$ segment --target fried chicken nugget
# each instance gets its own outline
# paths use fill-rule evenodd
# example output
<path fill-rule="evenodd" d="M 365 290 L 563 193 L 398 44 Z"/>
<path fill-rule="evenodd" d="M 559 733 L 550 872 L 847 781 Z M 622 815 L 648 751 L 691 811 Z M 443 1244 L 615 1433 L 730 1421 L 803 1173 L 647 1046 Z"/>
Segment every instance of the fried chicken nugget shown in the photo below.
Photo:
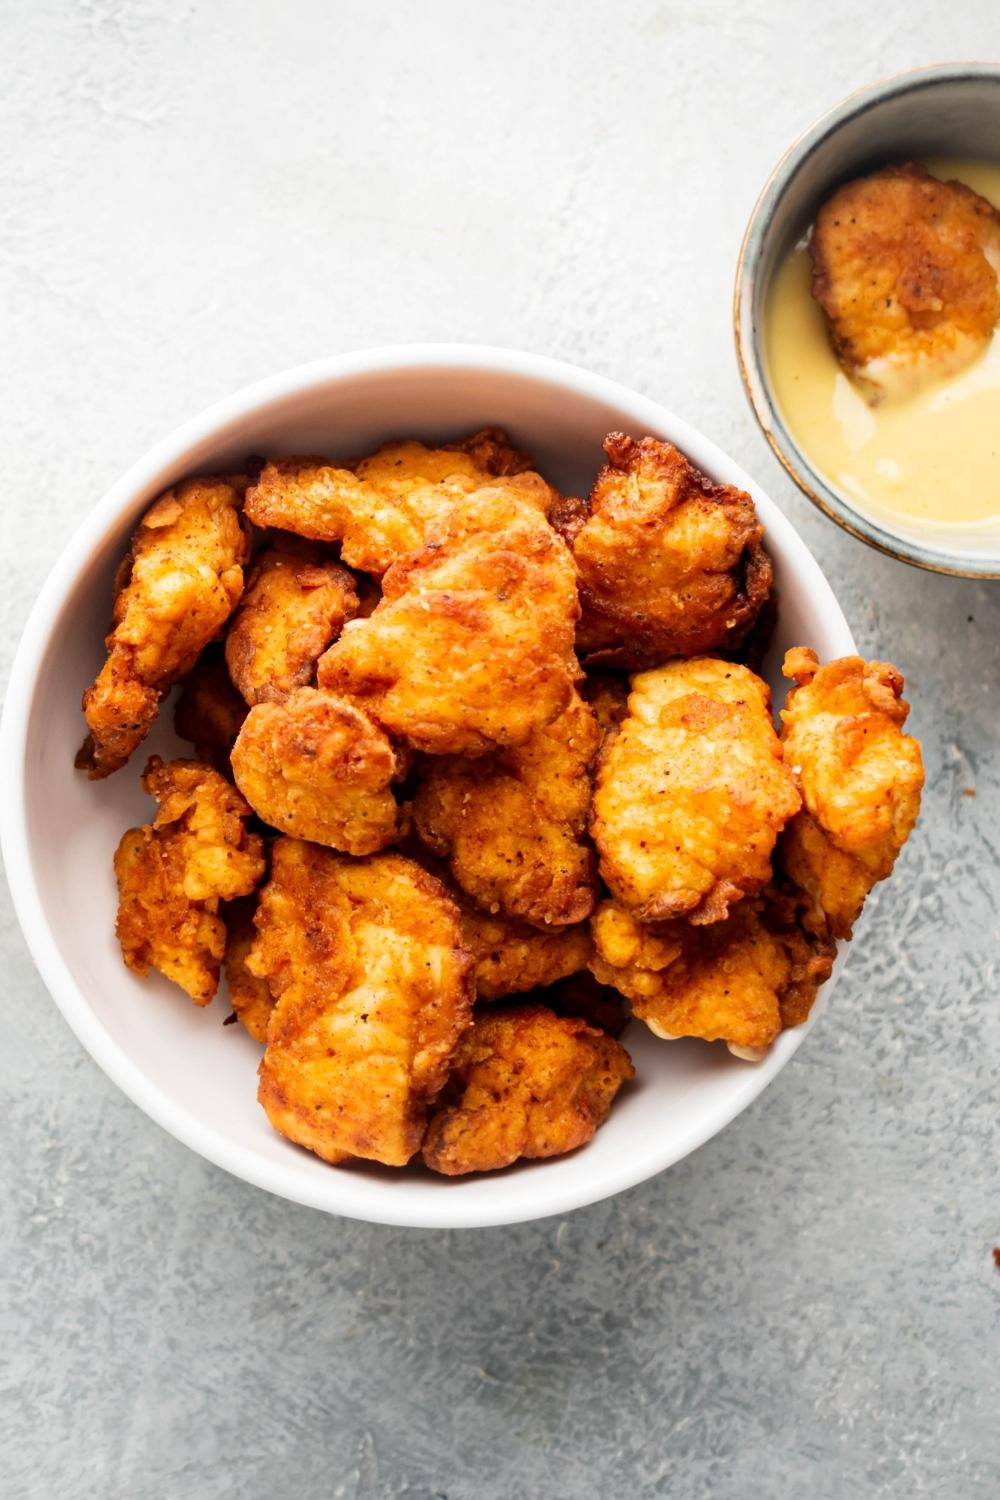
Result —
<path fill-rule="evenodd" d="M 801 789 L 804 809 L 785 831 L 780 848 L 781 861 L 790 878 L 811 898 L 810 926 L 819 931 L 827 921 L 833 935 L 848 939 L 870 889 L 888 875 L 918 816 L 924 775 L 920 743 L 902 731 L 910 706 L 902 699 L 903 677 L 892 664 L 845 657 L 820 667 L 816 653 L 806 647 L 787 652 L 782 671 L 795 682 L 781 715 L 785 758 Z"/>
<path fill-rule="evenodd" d="M 714 485 L 673 445 L 647 437 L 638 441 L 614 432 L 603 443 L 610 463 L 599 474 L 590 498 L 590 515 L 570 538 L 579 573 L 582 612 L 577 645 L 585 663 L 640 669 L 674 657 L 734 648 L 752 626 L 771 589 L 772 565 L 762 545 L 763 530 L 750 495 L 729 486 Z"/>
<path fill-rule="evenodd" d="M 677 661 L 634 677 L 628 716 L 599 759 L 590 829 L 599 852 L 601 873 L 610 890 L 641 922 L 683 917 L 696 924 L 719 922 L 735 902 L 760 890 L 771 877 L 771 857 L 779 832 L 802 804 L 792 776 L 785 764 L 770 713 L 770 693 L 766 684 L 742 665 L 710 658 Z"/>
<path fill-rule="evenodd" d="M 166 763 L 154 755 L 146 767 L 142 785 L 160 804 L 154 823 L 128 830 L 119 844 L 114 860 L 119 892 L 117 931 L 126 965 L 144 977 L 152 966 L 183 988 L 197 1005 L 206 1005 L 216 992 L 225 942 L 225 927 L 218 913 L 220 903 L 250 894 L 262 877 L 265 863 L 261 838 L 245 831 L 250 809 L 237 791 L 214 770 L 189 759 Z"/>
<path fill-rule="evenodd" d="M 240 597 L 249 544 L 240 516 L 241 490 L 237 483 L 218 478 L 196 478 L 163 493 L 144 516 L 116 577 L 111 631 L 105 640 L 109 656 L 92 686 L 82 696 L 89 733 L 75 760 L 79 769 L 87 769 L 91 779 L 103 778 L 121 767 L 154 724 L 161 698 L 193 667 L 202 648 L 221 630 Z"/>
<path fill-rule="evenodd" d="M 262 1044 L 266 1041 L 267 1028 L 275 1003 L 266 980 L 253 974 L 248 967 L 248 960 L 256 935 L 254 926 L 257 898 L 252 896 L 226 903 L 221 913 L 225 926 L 224 970 L 235 1016 L 254 1040 Z"/>
<path fill-rule="evenodd" d="M 238 787 L 262 820 L 281 831 L 358 856 L 370 854 L 398 840 L 408 828 L 408 813 L 396 801 L 392 788 L 407 773 L 407 755 L 396 751 L 385 734 L 359 706 L 326 692 L 305 686 L 279 702 L 262 702 L 250 710 L 232 753 L 232 769 Z"/>
<path fill-rule="evenodd" d="M 232 680 L 249 705 L 281 700 L 313 680 L 317 660 L 358 610 L 358 598 L 351 573 L 304 542 L 293 551 L 282 548 L 267 548 L 256 556 L 241 602 L 226 635 L 225 657 Z"/>
<path fill-rule="evenodd" d="M 473 959 L 463 944 L 458 911 L 441 884 L 414 862 L 394 853 L 353 860 L 296 839 L 280 839 L 273 848 L 270 880 L 262 892 L 256 919 L 258 936 L 248 962 L 251 972 L 267 981 L 276 1001 L 260 1071 L 259 1099 L 276 1131 L 333 1163 L 357 1157 L 403 1166 L 421 1146 L 427 1109 L 447 1079 L 455 1049 L 470 1020 L 473 994 Z"/>
<path fill-rule="evenodd" d="M 460 1046 L 455 1068 L 444 1099 L 431 1116 L 423 1148 L 423 1160 L 431 1170 L 451 1176 L 500 1169 L 522 1158 L 532 1159 L 562 1155 L 588 1142 L 606 1118 L 621 1084 L 635 1075 L 629 1055 L 617 1041 L 579 1020 L 559 1017 L 540 1005 L 494 1009 L 478 1015 Z"/>
<path fill-rule="evenodd" d="M 487 429 L 455 445 L 433 450 L 416 441 L 390 443 L 353 466 L 333 467 L 318 459 L 291 458 L 269 461 L 247 498 L 247 514 L 256 524 L 287 530 L 315 540 L 341 543 L 341 556 L 350 566 L 380 576 L 394 563 L 425 546 L 431 528 L 457 509 L 465 510 L 470 494 L 499 477 L 515 477 L 530 469 L 530 458 L 514 449 L 500 429 Z M 537 474 L 524 474 L 523 494 L 544 510 L 555 504 L 556 496 Z"/>
<path fill-rule="evenodd" d="M 510 918 L 482 913 L 465 901 L 461 901 L 463 940 L 475 957 L 477 998 L 482 1001 L 493 1001 L 509 995 L 546 987 L 586 969 L 591 956 L 591 937 L 586 923 L 543 931 Z"/>
<path fill-rule="evenodd" d="M 801 930 L 770 913 L 764 899 L 742 902 L 725 921 L 703 928 L 676 921 L 651 930 L 613 902 L 603 903 L 591 922 L 595 948 L 591 966 L 596 979 L 620 990 L 631 1002 L 633 1014 L 664 1040 L 686 1036 L 725 1041 L 734 1054 L 756 1061 L 784 1027 L 806 1019 L 817 989 L 832 969 L 833 946 L 828 939 L 810 940 Z"/>
<path fill-rule="evenodd" d="M 888 396 L 906 396 L 925 382 L 954 374 L 984 350 L 1000 317 L 1000 211 L 961 182 L 937 180 L 918 164 L 891 165 L 839 187 L 820 209 L 809 246 L 813 267 L 813 295 L 826 315 L 831 341 L 838 360 L 874 403 Z"/>
<path fill-rule="evenodd" d="M 246 702 L 233 684 L 226 665 L 221 643 L 211 643 L 202 653 L 195 665 L 184 679 L 174 712 L 174 728 L 178 737 L 194 744 L 196 758 L 210 765 L 227 777 L 231 774 L 230 755 L 248 711 Z"/>
<path fill-rule="evenodd" d="M 437 856 L 448 859 L 453 878 L 485 910 L 520 918 L 539 926 L 562 926 L 586 920 L 593 907 L 596 884 L 595 861 L 585 839 L 591 796 L 590 770 L 602 738 L 595 715 L 575 691 L 567 709 L 550 724 L 535 731 L 526 744 L 477 761 L 447 756 L 429 758 L 422 767 L 413 805 L 415 824 L 422 840 Z"/>
<path fill-rule="evenodd" d="M 358 702 L 392 735 L 429 754 L 481 755 L 500 747 L 523 745 L 537 729 L 552 721 L 567 706 L 579 671 L 572 645 L 578 609 L 575 571 L 570 553 L 543 517 L 508 482 L 476 493 L 477 521 L 484 529 L 467 532 L 462 521 L 442 526 L 425 549 L 385 573 L 382 600 L 368 619 L 353 621 L 317 664 L 320 686 Z"/>

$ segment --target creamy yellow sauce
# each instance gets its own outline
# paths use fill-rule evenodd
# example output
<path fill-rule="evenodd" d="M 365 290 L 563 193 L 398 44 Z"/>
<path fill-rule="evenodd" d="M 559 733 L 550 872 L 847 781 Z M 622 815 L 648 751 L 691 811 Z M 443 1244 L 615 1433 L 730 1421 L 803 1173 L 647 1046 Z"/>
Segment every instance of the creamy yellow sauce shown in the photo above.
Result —
<path fill-rule="evenodd" d="M 778 267 L 765 307 L 765 349 L 771 386 L 787 429 L 814 466 L 861 510 L 894 530 L 962 546 L 994 543 L 1000 530 L 1000 330 L 977 360 L 957 375 L 933 383 L 906 398 L 870 406 L 837 364 L 828 340 L 824 316 L 811 296 L 809 255 L 802 244 Z M 932 160 L 925 163 L 935 176 L 960 179 L 1000 208 L 1000 165 L 962 160 Z"/>

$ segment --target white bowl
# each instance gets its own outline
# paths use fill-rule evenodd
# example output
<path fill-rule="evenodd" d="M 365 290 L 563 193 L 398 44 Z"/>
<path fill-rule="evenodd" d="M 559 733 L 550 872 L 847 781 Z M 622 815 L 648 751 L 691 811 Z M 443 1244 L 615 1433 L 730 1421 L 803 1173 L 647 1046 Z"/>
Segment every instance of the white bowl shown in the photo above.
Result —
<path fill-rule="evenodd" d="M 235 466 L 247 455 L 289 451 L 360 452 L 394 436 L 448 437 L 497 423 L 535 454 L 540 469 L 568 493 L 584 490 L 602 462 L 601 440 L 615 428 L 672 440 L 713 478 L 751 491 L 765 525 L 781 603 L 769 674 L 778 697 L 782 652 L 793 643 L 810 644 L 824 659 L 855 651 L 849 627 L 819 566 L 778 508 L 709 440 L 655 403 L 610 381 L 541 356 L 473 346 L 432 345 L 379 349 L 325 359 L 255 384 L 209 409 L 157 445 L 111 488 L 68 543 L 35 603 L 13 666 L 0 743 L 0 772 L 4 786 L 3 849 L 18 915 L 40 973 L 71 1027 L 99 1065 L 135 1103 L 180 1141 L 240 1178 L 291 1200 L 362 1220 L 427 1227 L 490 1226 L 561 1213 L 631 1187 L 689 1154 L 747 1107 L 798 1049 L 829 993 L 829 983 L 808 1025 L 784 1033 L 762 1063 L 738 1062 L 722 1047 L 683 1040 L 667 1046 L 634 1022 L 627 1035 L 638 1077 L 619 1097 L 608 1123 L 588 1146 L 562 1159 L 518 1165 L 501 1173 L 451 1180 L 413 1169 L 333 1168 L 275 1134 L 255 1099 L 258 1048 L 239 1026 L 224 1027 L 225 997 L 201 1011 L 159 976 L 142 981 L 124 968 L 114 934 L 116 899 L 111 856 L 124 829 L 148 818 L 151 807 L 138 782 L 148 752 L 186 753 L 164 722 L 125 770 L 100 783 L 89 782 L 72 764 L 83 730 L 79 696 L 101 662 L 114 568 L 141 513 L 157 493 L 183 475 Z"/>

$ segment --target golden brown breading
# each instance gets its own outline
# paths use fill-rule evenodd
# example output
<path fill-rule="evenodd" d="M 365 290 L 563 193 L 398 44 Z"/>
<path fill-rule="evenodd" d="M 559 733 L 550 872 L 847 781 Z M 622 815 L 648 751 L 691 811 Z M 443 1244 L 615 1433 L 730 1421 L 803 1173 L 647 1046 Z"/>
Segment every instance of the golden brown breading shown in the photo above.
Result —
<path fill-rule="evenodd" d="M 501 916 L 491 916 L 476 910 L 466 901 L 461 901 L 463 940 L 475 956 L 477 999 L 491 1002 L 509 995 L 545 987 L 586 969 L 591 955 L 591 938 L 586 924 L 542 931 L 525 923 Z"/>
<path fill-rule="evenodd" d="M 592 833 L 599 851 L 601 874 L 613 894 L 643 922 L 682 916 L 694 923 L 712 923 L 724 918 L 732 904 L 761 889 L 771 877 L 771 856 L 780 829 L 802 804 L 772 724 L 769 687 L 743 666 L 710 658 L 677 661 L 634 677 L 628 715 L 600 758 L 594 795 Z"/>
<path fill-rule="evenodd" d="M 927 380 L 945 378 L 972 361 L 988 344 L 1000 314 L 1000 211 L 959 181 L 941 182 L 915 163 L 887 167 L 839 187 L 820 209 L 810 244 L 813 272 L 813 294 L 826 315 L 833 349 L 847 372 L 860 383 L 871 401 L 910 393 Z"/>
<path fill-rule="evenodd" d="M 246 831 L 245 822 L 251 811 L 238 792 L 217 772 L 192 760 L 177 760 L 166 764 L 154 755 L 146 767 L 142 784 L 160 805 L 153 823 L 127 831 L 114 856 L 119 892 L 117 931 L 126 965 L 143 976 L 152 966 L 183 988 L 199 1006 L 209 1003 L 216 991 L 226 935 L 218 903 L 250 894 L 266 868 L 261 838 Z"/>
<path fill-rule="evenodd" d="M 797 685 L 790 690 L 781 716 L 786 763 L 799 782 L 805 809 L 787 828 L 780 844 L 780 861 L 790 877 L 812 900 L 809 925 L 821 931 L 825 917 L 834 936 L 848 938 L 869 890 L 889 873 L 918 816 L 924 773 L 919 742 L 902 731 L 910 706 L 902 699 L 903 677 L 893 665 L 847 656 L 821 667 L 814 651 L 798 647 L 786 654 L 783 670 Z"/>
<path fill-rule="evenodd" d="M 266 980 L 252 973 L 246 964 L 255 938 L 254 917 L 257 905 L 256 895 L 226 903 L 221 913 L 226 931 L 224 958 L 224 970 L 235 1015 L 253 1039 L 263 1044 L 266 1040 L 267 1026 L 274 1007 L 274 1000 Z"/>
<path fill-rule="evenodd" d="M 214 477 L 188 480 L 163 494 L 145 514 L 116 577 L 111 631 L 105 640 L 109 656 L 92 686 L 82 696 L 89 734 L 75 761 L 93 779 L 103 778 L 122 766 L 153 725 L 162 696 L 192 669 L 202 648 L 221 630 L 240 597 L 249 545 L 240 517 L 241 490 L 238 484 Z"/>
<path fill-rule="evenodd" d="M 590 513 L 589 502 L 580 497 L 559 495 L 549 510 L 549 520 L 555 530 L 571 548 L 580 531 L 586 523 Z"/>
<path fill-rule="evenodd" d="M 271 878 L 262 893 L 256 919 L 258 935 L 249 960 L 250 971 L 266 979 L 276 1000 L 260 1070 L 259 1099 L 276 1130 L 333 1163 L 355 1156 L 403 1166 L 421 1146 L 426 1110 L 446 1080 L 455 1049 L 470 1020 L 473 991 L 472 957 L 463 945 L 458 911 L 441 884 L 412 861 L 393 853 L 353 860 L 295 839 L 279 839 L 273 848 Z"/>
<path fill-rule="evenodd" d="M 340 541 L 342 557 L 349 565 L 380 576 L 395 562 L 422 548 L 430 539 L 433 528 L 456 512 L 464 512 L 474 504 L 468 496 L 497 477 L 510 478 L 529 502 L 546 511 L 558 498 L 537 474 L 523 473 L 531 461 L 516 452 L 498 429 L 489 429 L 453 446 L 433 450 L 414 440 L 389 444 L 353 466 L 333 467 L 318 459 L 300 458 L 277 459 L 267 464 L 247 498 L 247 514 L 256 524 L 288 530 L 319 541 Z"/>
<path fill-rule="evenodd" d="M 600 731 L 594 713 L 575 692 L 566 710 L 550 724 L 536 731 L 525 745 L 477 760 L 448 756 L 429 758 L 422 765 L 413 805 L 416 828 L 424 842 L 437 856 L 448 859 L 454 880 L 485 910 L 518 917 L 540 926 L 562 926 L 585 920 L 592 910 L 596 885 L 595 861 L 585 839 L 591 795 L 590 768 L 600 744 Z"/>
<path fill-rule="evenodd" d="M 632 998 L 633 1014 L 664 1040 L 689 1035 L 709 1041 L 722 1040 L 733 1046 L 753 1053 L 767 1049 L 782 1029 L 779 992 L 790 977 L 790 962 L 781 943 L 768 932 L 753 904 L 741 905 L 726 922 L 702 929 L 688 929 L 680 935 L 681 953 L 675 961 L 657 976 L 659 983 L 655 993 Z"/>
<path fill-rule="evenodd" d="M 571 541 L 579 572 L 582 613 L 577 645 L 586 664 L 644 668 L 673 657 L 734 648 L 750 628 L 771 588 L 771 563 L 761 544 L 763 532 L 751 496 L 732 487 L 712 484 L 672 445 L 649 437 L 638 440 L 613 432 L 603 443 L 610 462 L 598 476 L 591 496 L 589 517 Z"/>
<path fill-rule="evenodd" d="M 661 976 L 681 954 L 684 924 L 676 921 L 652 925 L 641 923 L 614 899 L 601 902 L 591 918 L 590 925 L 593 947 L 588 961 L 590 970 L 600 983 L 612 985 L 630 1000 L 658 995 L 661 985 Z"/>
<path fill-rule="evenodd" d="M 359 609 L 353 575 L 318 550 L 303 543 L 293 551 L 280 548 L 268 548 L 256 555 L 241 602 L 226 635 L 225 657 L 232 680 L 250 705 L 284 699 L 294 690 L 308 685 L 314 678 L 317 659 Z"/>
<path fill-rule="evenodd" d="M 326 692 L 305 686 L 279 702 L 261 703 L 250 710 L 232 753 L 233 774 L 242 793 L 263 820 L 280 831 L 355 855 L 367 855 L 400 839 L 409 824 L 406 811 L 396 803 L 392 788 L 407 772 L 407 756 L 396 751 L 385 734 L 360 707 Z"/>
<path fill-rule="evenodd" d="M 564 979 L 585 972 L 593 949 L 586 921 L 571 927 L 540 929 L 519 920 L 502 915 L 485 913 L 453 882 L 447 866 L 412 835 L 404 846 L 404 851 L 444 885 L 461 912 L 464 945 L 474 954 L 477 999 L 486 1002 L 549 987 Z"/>
<path fill-rule="evenodd" d="M 855 857 L 835 846 L 812 816 L 803 810 L 790 821 L 779 840 L 775 857 L 776 864 L 784 875 L 808 896 L 809 903 L 802 922 L 810 931 L 819 933 L 828 930 L 838 938 L 849 939 L 873 882 L 869 874 Z"/>
<path fill-rule="evenodd" d="M 725 921 L 701 928 L 677 921 L 646 929 L 614 902 L 602 904 L 591 923 L 595 947 L 592 970 L 599 981 L 616 987 L 631 1001 L 633 1014 L 665 1040 L 685 1036 L 725 1041 L 738 1056 L 755 1057 L 768 1047 L 784 1026 L 798 1024 L 807 1017 L 818 986 L 830 973 L 834 948 L 828 939 L 811 939 L 761 899 L 742 902 Z"/>
<path fill-rule="evenodd" d="M 405 491 L 401 482 L 391 498 L 349 469 L 329 467 L 318 460 L 288 458 L 269 462 L 247 498 L 247 513 L 257 524 L 286 529 L 319 541 L 341 541 L 341 555 L 350 566 L 379 576 L 397 561 L 421 547 L 427 527 L 445 510 L 473 492 L 479 481 L 459 473 L 434 483 L 421 479 L 411 481 Z"/>
<path fill-rule="evenodd" d="M 382 488 L 387 495 L 393 493 L 393 486 L 416 480 L 439 482 L 457 474 L 482 481 L 500 477 L 509 477 L 534 470 L 530 454 L 514 448 L 505 430 L 494 427 L 480 430 L 455 443 L 432 448 L 417 440 L 401 440 L 388 443 L 353 466 L 358 475 Z"/>
<path fill-rule="evenodd" d="M 619 1043 L 580 1020 L 558 1017 L 542 1006 L 491 1009 L 478 1015 L 462 1043 L 447 1094 L 431 1117 L 423 1147 L 424 1162 L 433 1170 L 450 1176 L 500 1169 L 519 1159 L 551 1157 L 571 1151 L 589 1141 L 607 1117 L 620 1085 L 635 1074 L 629 1056 Z"/>
<path fill-rule="evenodd" d="M 513 446 L 505 430 L 498 427 L 488 427 L 478 431 L 452 445 L 445 445 L 445 451 L 456 451 L 466 455 L 478 471 L 488 476 L 497 477 L 511 476 L 534 470 L 534 463 L 530 454 Z"/>
<path fill-rule="evenodd" d="M 212 643 L 204 650 L 193 668 L 184 679 L 174 712 L 175 734 L 194 745 L 196 758 L 210 765 L 226 776 L 231 775 L 230 755 L 248 711 L 246 702 L 232 683 L 226 664 L 221 643 Z"/>
<path fill-rule="evenodd" d="M 431 754 L 484 754 L 498 747 L 523 745 L 536 729 L 552 721 L 567 705 L 579 671 L 573 651 L 573 632 L 578 610 L 573 558 L 545 520 L 508 482 L 476 493 L 477 519 L 486 529 L 469 533 L 460 522 L 452 531 L 443 525 L 432 545 L 385 573 L 382 600 L 368 620 L 353 620 L 317 664 L 320 686 L 357 701 L 392 734 Z"/>

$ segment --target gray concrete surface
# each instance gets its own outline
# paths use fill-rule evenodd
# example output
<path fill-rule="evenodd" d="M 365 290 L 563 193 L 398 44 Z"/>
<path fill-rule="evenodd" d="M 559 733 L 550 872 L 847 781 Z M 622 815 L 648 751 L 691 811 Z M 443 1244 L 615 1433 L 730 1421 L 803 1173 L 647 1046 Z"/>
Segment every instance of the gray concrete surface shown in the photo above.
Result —
<path fill-rule="evenodd" d="M 729 292 L 740 232 L 762 179 L 793 134 L 855 84 L 915 63 L 1000 52 L 994 3 L 711 4 L 472 4 L 176 3 L 172 0 L 2 0 L 0 115 L 4 586 L 0 643 L 5 659 L 65 533 L 120 470 L 165 430 L 215 397 L 273 369 L 355 345 L 428 338 L 496 341 L 573 359 L 648 391 L 701 425 L 771 488 L 823 561 L 865 650 L 893 655 L 906 670 L 929 769 L 924 817 L 893 882 L 874 899 L 851 965 L 822 1028 L 755 1108 L 689 1161 L 629 1194 L 566 1219 L 483 1233 L 407 1233 L 335 1221 L 263 1196 L 189 1154 L 122 1099 L 79 1048 L 45 994 L 5 905 L 2 968 L 2 1496 L 49 1500 L 120 1496 L 135 1500 L 617 1497 L 717 1500 L 937 1496 L 968 1500 L 1000 1494 L 997 1139 L 998 657 L 1000 588 L 921 575 L 863 549 L 814 513 L 778 471 L 744 404 L 731 347 Z"/>

